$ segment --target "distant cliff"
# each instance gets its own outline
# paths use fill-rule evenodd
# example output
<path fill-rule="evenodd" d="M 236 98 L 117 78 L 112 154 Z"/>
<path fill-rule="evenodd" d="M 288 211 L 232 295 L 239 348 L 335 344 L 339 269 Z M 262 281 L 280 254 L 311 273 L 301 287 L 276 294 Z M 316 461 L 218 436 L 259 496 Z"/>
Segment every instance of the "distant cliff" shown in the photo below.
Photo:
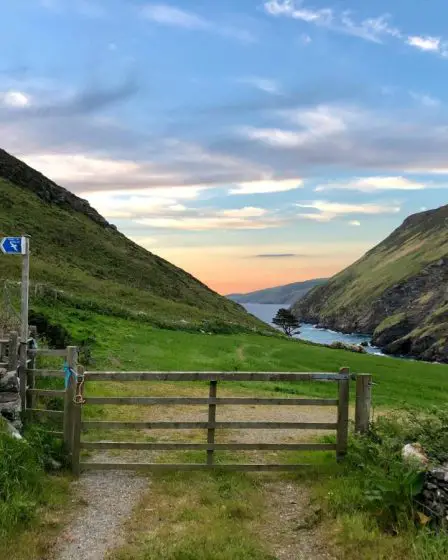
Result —
<path fill-rule="evenodd" d="M 325 283 L 328 279 L 314 279 L 305 281 L 293 283 L 285 285 L 265 289 L 243 294 L 231 294 L 226 297 L 238 303 L 257 303 L 268 304 L 291 305 L 315 287 Z"/>
<path fill-rule="evenodd" d="M 416 357 L 422 359 L 448 362 L 448 205 L 408 217 L 399 228 L 355 263 L 332 278 L 324 285 L 314 289 L 294 305 L 293 311 L 304 320 L 319 324 L 323 327 L 346 332 L 372 333 L 374 343 L 389 353 Z"/>

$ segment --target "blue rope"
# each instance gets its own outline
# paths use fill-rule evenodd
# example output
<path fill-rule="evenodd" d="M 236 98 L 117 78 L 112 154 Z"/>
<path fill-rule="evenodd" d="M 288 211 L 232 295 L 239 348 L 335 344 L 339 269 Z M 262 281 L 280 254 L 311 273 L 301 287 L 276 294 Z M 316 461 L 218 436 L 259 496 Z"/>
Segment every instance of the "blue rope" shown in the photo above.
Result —
<path fill-rule="evenodd" d="M 64 361 L 64 365 L 63 368 L 65 375 L 65 388 L 66 390 L 69 384 L 70 378 L 72 375 L 76 378 L 77 377 L 75 372 L 74 372 L 72 368 L 71 369 L 66 361 Z"/>

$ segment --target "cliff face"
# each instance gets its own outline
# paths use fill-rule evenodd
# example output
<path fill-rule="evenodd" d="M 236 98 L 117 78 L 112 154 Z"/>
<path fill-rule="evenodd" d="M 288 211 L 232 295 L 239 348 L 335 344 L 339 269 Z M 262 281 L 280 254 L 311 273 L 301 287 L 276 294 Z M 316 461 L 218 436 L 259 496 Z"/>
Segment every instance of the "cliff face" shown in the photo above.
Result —
<path fill-rule="evenodd" d="M 352 265 L 334 277 L 326 284 L 313 290 L 294 306 L 294 312 L 304 320 L 316 323 L 324 327 L 345 332 L 360 332 L 373 335 L 373 342 L 391 354 L 408 355 L 427 360 L 448 361 L 448 205 L 437 209 L 411 216 L 385 240 Z"/>

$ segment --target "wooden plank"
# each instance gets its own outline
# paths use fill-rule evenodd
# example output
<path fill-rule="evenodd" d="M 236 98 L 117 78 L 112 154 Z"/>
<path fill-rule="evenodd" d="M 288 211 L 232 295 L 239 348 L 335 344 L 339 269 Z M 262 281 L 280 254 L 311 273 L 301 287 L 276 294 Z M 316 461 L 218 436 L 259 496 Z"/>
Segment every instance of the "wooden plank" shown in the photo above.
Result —
<path fill-rule="evenodd" d="M 167 442 L 127 442 L 105 441 L 98 441 L 96 442 L 81 442 L 81 448 L 91 450 L 96 449 L 116 449 L 139 450 L 243 450 L 295 450 L 299 451 L 322 450 L 336 450 L 336 444 L 316 443 L 218 443 L 189 443 Z"/>
<path fill-rule="evenodd" d="M 105 429 L 125 429 L 129 428 L 144 429 L 207 429 L 211 427 L 217 429 L 311 429 L 334 430 L 338 427 L 336 423 L 323 423 L 311 422 L 307 423 L 295 422 L 216 422 L 212 424 L 205 422 L 150 422 L 90 421 L 81 422 L 83 430 L 100 428 Z"/>
<path fill-rule="evenodd" d="M 64 397 L 66 391 L 62 390 L 56 390 L 36 389 L 27 389 L 27 394 L 44 397 Z"/>
<path fill-rule="evenodd" d="M 31 356 L 35 355 L 42 356 L 64 357 L 68 356 L 67 355 L 67 350 L 65 349 L 43 349 L 37 348 L 39 349 L 32 349 L 28 350 L 28 354 Z"/>
<path fill-rule="evenodd" d="M 182 463 L 176 464 L 150 463 L 105 463 L 83 462 L 80 465 L 80 471 L 93 470 L 120 470 L 143 471 L 202 471 L 207 470 L 230 471 L 295 471 L 304 467 L 315 467 L 315 465 L 307 464 L 214 464 L 210 465 L 206 464 Z"/>
<path fill-rule="evenodd" d="M 37 370 L 32 370 L 36 378 L 64 378 L 65 376 L 64 372 L 62 370 L 35 369 Z"/>
<path fill-rule="evenodd" d="M 86 379 L 94 381 L 209 381 L 213 380 L 226 381 L 283 381 L 287 382 L 296 381 L 339 381 L 344 374 L 307 372 L 303 373 L 269 372 L 140 372 L 135 371 L 131 372 L 86 372 Z"/>
<path fill-rule="evenodd" d="M 76 390 L 76 382 L 75 375 L 77 371 L 78 352 L 76 346 L 71 346 L 67 348 L 67 365 L 72 370 L 74 375 L 70 375 L 64 393 L 64 420 L 63 424 L 64 436 L 64 446 L 70 458 L 72 450 L 73 436 L 74 408 L 75 406 L 74 401 Z"/>
<path fill-rule="evenodd" d="M 103 405 L 202 405 L 241 405 L 245 406 L 254 405 L 280 405 L 303 406 L 337 406 L 339 400 L 335 399 L 315 399 L 293 398 L 241 398 L 235 397 L 227 398 L 200 398 L 180 397 L 176 398 L 158 397 L 86 397 L 86 404 Z"/>
<path fill-rule="evenodd" d="M 210 403 L 208 407 L 208 424 L 209 426 L 207 430 L 207 443 L 212 445 L 215 441 L 215 428 L 213 427 L 216 421 L 216 404 Z M 210 381 L 209 394 L 209 400 L 216 400 L 217 390 L 217 381 Z M 212 465 L 214 461 L 213 462 L 214 451 L 208 447 L 207 454 L 207 465 Z"/>
<path fill-rule="evenodd" d="M 366 433 L 369 429 L 371 405 L 371 396 L 372 376 L 364 374 L 362 375 L 358 375 L 356 381 L 356 394 L 355 417 L 355 431 L 358 433 Z"/>
<path fill-rule="evenodd" d="M 349 378 L 342 378 L 342 376 L 349 374 L 349 368 L 341 368 L 341 378 L 339 382 L 339 401 L 337 419 L 337 460 L 340 461 L 344 458 L 347 452 L 348 438 L 349 407 Z"/>
<path fill-rule="evenodd" d="M 63 418 L 63 411 L 50 410 L 44 409 L 27 409 L 27 413 L 32 415 L 36 414 L 50 417 L 59 418 Z"/>

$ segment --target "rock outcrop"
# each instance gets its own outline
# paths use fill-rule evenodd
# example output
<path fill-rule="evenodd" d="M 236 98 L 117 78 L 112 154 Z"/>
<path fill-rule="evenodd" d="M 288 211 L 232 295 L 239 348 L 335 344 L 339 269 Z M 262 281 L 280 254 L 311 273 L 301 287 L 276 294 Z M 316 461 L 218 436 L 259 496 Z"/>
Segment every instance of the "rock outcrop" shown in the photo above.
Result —
<path fill-rule="evenodd" d="M 54 204 L 68 210 L 73 210 L 86 215 L 92 220 L 105 228 L 117 229 L 106 220 L 94 209 L 90 205 L 87 201 L 80 198 L 70 192 L 52 181 L 20 160 L 12 156 L 0 148 L 0 176 L 6 179 L 12 183 L 26 188 L 35 193 L 39 198 L 45 202 Z"/>
<path fill-rule="evenodd" d="M 21 409 L 21 403 L 19 391 L 19 381 L 16 372 L 9 372 L 5 369 L 0 369 L 0 414 L 17 429 L 21 429 L 21 421 L 20 417 Z"/>

